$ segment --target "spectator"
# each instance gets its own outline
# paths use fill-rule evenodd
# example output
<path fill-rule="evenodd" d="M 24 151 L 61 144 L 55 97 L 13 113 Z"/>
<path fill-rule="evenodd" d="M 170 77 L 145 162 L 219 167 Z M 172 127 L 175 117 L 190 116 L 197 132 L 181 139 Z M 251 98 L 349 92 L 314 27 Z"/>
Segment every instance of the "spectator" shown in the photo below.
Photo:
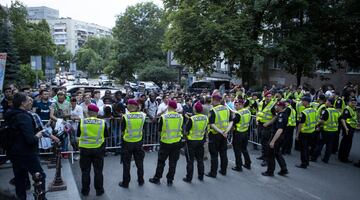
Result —
<path fill-rule="evenodd" d="M 41 90 L 40 93 L 40 100 L 35 102 L 33 106 L 33 110 L 41 119 L 42 120 L 49 120 L 50 118 L 50 109 L 51 103 L 49 100 L 49 92 L 46 90 Z"/>
<path fill-rule="evenodd" d="M 155 94 L 153 92 L 149 94 L 149 98 L 144 104 L 144 111 L 149 118 L 152 123 L 156 122 L 156 115 L 158 107 L 158 104 L 156 100 Z"/>
<path fill-rule="evenodd" d="M 84 102 L 79 105 L 82 107 L 84 114 L 85 119 L 87 116 L 88 118 L 88 105 L 93 104 L 91 101 L 91 97 L 90 94 L 85 94 L 84 97 Z"/>
<path fill-rule="evenodd" d="M 182 114 L 183 113 L 182 98 L 183 97 L 179 96 L 175 99 L 177 100 L 177 105 L 176 112 Z"/>
<path fill-rule="evenodd" d="M 185 102 L 185 105 L 183 109 L 183 114 L 186 118 L 186 119 L 191 117 L 193 115 L 193 111 L 192 104 L 193 103 L 191 98 L 187 98 Z"/>
<path fill-rule="evenodd" d="M 57 94 L 57 101 L 53 103 L 52 104 L 50 107 L 50 119 L 54 120 L 56 122 L 58 118 L 66 119 L 67 118 L 70 116 L 70 103 L 66 101 L 66 97 L 64 92 L 60 91 Z"/>
<path fill-rule="evenodd" d="M 94 90 L 93 97 L 93 103 L 96 104 L 99 109 L 99 115 L 101 116 L 103 115 L 103 111 L 104 103 L 102 99 L 100 97 L 101 93 L 100 95 L 100 91 L 96 90 L 95 92 Z"/>
<path fill-rule="evenodd" d="M 164 95 L 162 101 L 162 102 L 158 107 L 157 115 L 160 116 L 165 113 L 166 113 L 168 109 L 168 105 L 169 97 L 168 95 Z"/>
<path fill-rule="evenodd" d="M 8 86 L 4 88 L 4 97 L 1 102 L 2 109 L 3 113 L 6 113 L 9 108 L 10 108 L 9 105 L 9 99 L 13 97 L 12 88 L 9 86 Z"/>

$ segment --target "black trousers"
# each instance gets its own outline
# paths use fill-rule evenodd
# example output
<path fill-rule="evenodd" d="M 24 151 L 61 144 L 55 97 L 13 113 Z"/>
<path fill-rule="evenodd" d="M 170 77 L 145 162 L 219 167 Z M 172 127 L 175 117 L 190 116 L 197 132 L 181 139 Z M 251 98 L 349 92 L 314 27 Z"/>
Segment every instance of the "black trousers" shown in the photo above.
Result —
<path fill-rule="evenodd" d="M 284 135 L 284 139 L 282 143 L 281 152 L 284 154 L 291 154 L 291 152 L 293 145 L 293 139 L 294 131 L 295 127 L 293 126 L 287 126 L 285 129 Z"/>
<path fill-rule="evenodd" d="M 339 119 L 338 129 L 337 134 L 335 136 L 332 148 L 332 153 L 335 154 L 338 152 L 339 148 L 339 146 L 340 134 L 343 127 L 342 128 L 342 123 Z"/>
<path fill-rule="evenodd" d="M 342 138 L 339 149 L 338 155 L 338 159 L 341 161 L 347 161 L 349 157 L 350 152 L 352 145 L 353 136 L 355 131 L 355 129 L 351 128 L 348 124 L 347 126 L 349 129 L 349 131 L 347 135 L 344 129 L 343 131 Z"/>
<path fill-rule="evenodd" d="M 267 127 L 264 127 L 263 124 L 259 124 L 259 134 L 261 141 L 262 148 L 261 153 L 262 151 L 262 158 L 263 156 L 264 160 L 267 160 L 267 150 L 269 142 L 271 135 L 271 130 L 272 130 L 271 126 Z"/>
<path fill-rule="evenodd" d="M 270 148 L 270 146 L 269 144 L 268 153 L 268 159 L 267 161 L 268 165 L 267 172 L 272 173 L 274 173 L 275 167 L 275 159 L 276 159 L 282 171 L 286 171 L 287 169 L 286 163 L 284 159 L 280 150 L 281 145 L 282 145 L 284 140 L 284 136 L 280 136 L 277 140 L 274 145 L 274 148 Z M 272 139 L 274 135 L 272 135 L 271 139 Z M 270 144 L 270 142 L 268 143 Z"/>
<path fill-rule="evenodd" d="M 307 166 L 309 165 L 310 149 L 311 144 L 313 144 L 314 133 L 304 133 L 300 132 L 299 137 L 300 154 L 301 158 L 301 164 Z"/>
<path fill-rule="evenodd" d="M 192 180 L 193 176 L 194 166 L 194 162 L 195 158 L 197 162 L 198 176 L 199 177 L 203 177 L 204 173 L 204 142 L 203 140 L 199 141 L 193 140 L 188 140 L 187 143 L 185 150 L 185 154 L 187 161 L 187 165 L 186 167 L 187 171 L 186 178 L 190 180 Z"/>
<path fill-rule="evenodd" d="M 325 153 L 324 158 L 323 156 L 324 161 L 329 161 L 329 159 L 331 155 L 333 146 L 333 143 L 336 137 L 337 133 L 338 132 L 333 132 L 323 131 L 319 134 L 321 134 L 319 142 L 313 155 L 313 159 L 315 160 L 320 156 L 324 145 L 326 145 Z"/>
<path fill-rule="evenodd" d="M 38 172 L 41 173 L 42 177 L 41 182 L 42 180 L 42 190 L 45 191 L 45 180 L 46 176 L 41 166 L 39 158 L 36 154 L 31 156 L 21 157 L 15 157 L 13 156 L 9 157 L 12 163 L 14 175 L 15 177 L 15 187 L 17 198 L 21 200 L 25 200 L 26 198 L 26 185 L 29 180 L 28 173 L 28 172 L 33 175 Z"/>
<path fill-rule="evenodd" d="M 246 132 L 234 132 L 233 137 L 232 143 L 234 152 L 235 158 L 236 167 L 240 168 L 243 164 L 242 160 L 242 156 L 243 154 L 244 158 L 245 165 L 250 165 L 251 163 L 250 157 L 247 149 L 248 141 L 248 133 Z"/>
<path fill-rule="evenodd" d="M 90 190 L 90 184 L 91 180 L 90 178 L 91 166 L 93 166 L 94 170 L 94 185 L 96 192 L 100 192 L 104 191 L 103 184 L 103 174 L 104 158 L 105 150 L 103 146 L 99 148 L 92 149 L 80 148 L 80 166 L 82 173 L 82 191 L 87 192 L 91 191 Z"/>
<path fill-rule="evenodd" d="M 181 142 L 179 142 L 171 144 L 167 144 L 160 142 L 160 149 L 158 153 L 158 158 L 156 172 L 154 177 L 158 179 L 162 178 L 163 170 L 164 172 L 165 162 L 168 158 L 169 160 L 169 170 L 167 174 L 167 179 L 171 181 L 174 179 L 174 174 L 175 176 L 177 162 L 179 159 L 181 146 Z"/>
<path fill-rule="evenodd" d="M 210 174 L 215 176 L 217 175 L 218 163 L 218 155 L 220 155 L 220 169 L 222 173 L 226 173 L 227 165 L 228 165 L 227 150 L 227 139 L 220 134 L 217 134 L 209 133 L 209 150 L 211 158 L 211 165 Z"/>
<path fill-rule="evenodd" d="M 135 164 L 137 168 L 138 181 L 143 181 L 144 171 L 143 162 L 145 154 L 142 146 L 142 142 L 136 142 L 132 143 L 123 141 L 122 151 L 123 169 L 123 183 L 127 184 L 130 182 L 131 178 L 130 173 L 130 169 L 132 156 L 134 156 Z"/>

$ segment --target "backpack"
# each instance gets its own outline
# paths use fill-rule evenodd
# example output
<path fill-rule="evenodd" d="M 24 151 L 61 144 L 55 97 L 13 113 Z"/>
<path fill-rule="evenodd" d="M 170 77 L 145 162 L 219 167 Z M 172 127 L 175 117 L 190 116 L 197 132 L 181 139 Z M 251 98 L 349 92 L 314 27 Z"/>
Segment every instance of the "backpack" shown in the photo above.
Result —
<path fill-rule="evenodd" d="M 5 121 L 3 122 L 5 123 L 1 124 L 0 131 L 0 148 L 1 148 L 7 151 L 12 147 L 15 141 L 15 139 L 18 135 L 19 133 L 12 125 L 13 119 L 19 114 L 16 114 L 10 118 L 11 119 Z"/>

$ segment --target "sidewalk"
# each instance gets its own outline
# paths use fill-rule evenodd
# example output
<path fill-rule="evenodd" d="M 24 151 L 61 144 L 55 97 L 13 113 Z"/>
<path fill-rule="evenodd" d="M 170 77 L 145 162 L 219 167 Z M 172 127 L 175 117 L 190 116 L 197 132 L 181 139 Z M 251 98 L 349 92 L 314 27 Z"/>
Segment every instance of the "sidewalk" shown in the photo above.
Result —
<path fill-rule="evenodd" d="M 67 186 L 67 190 L 55 192 L 48 192 L 46 195 L 47 199 L 56 200 L 81 200 L 70 165 L 72 164 L 65 158 L 62 162 L 62 177 L 65 182 Z M 13 172 L 10 164 L 5 164 L 0 166 L 0 200 L 5 199 L 14 199 L 15 191 L 15 187 L 9 184 L 9 180 L 13 178 Z M 46 165 L 42 165 L 43 168 L 47 176 L 46 179 L 46 184 L 47 190 L 49 184 L 53 181 L 55 174 L 55 169 L 48 169 Z M 33 187 L 27 191 L 27 199 L 31 200 L 35 198 L 33 198 Z"/>

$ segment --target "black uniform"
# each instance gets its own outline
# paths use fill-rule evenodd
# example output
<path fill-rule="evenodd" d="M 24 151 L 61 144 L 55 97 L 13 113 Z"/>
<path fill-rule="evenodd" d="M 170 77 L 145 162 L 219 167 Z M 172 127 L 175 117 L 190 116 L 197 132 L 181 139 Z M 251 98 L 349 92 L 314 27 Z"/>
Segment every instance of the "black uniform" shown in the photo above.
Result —
<path fill-rule="evenodd" d="M 286 127 L 283 134 L 284 134 L 284 138 L 281 150 L 282 150 L 282 154 L 291 154 L 291 152 L 293 144 L 293 138 L 295 126 L 286 126 Z M 285 114 L 288 116 L 292 115 L 291 114 L 291 109 L 287 107 L 285 110 Z"/>
<path fill-rule="evenodd" d="M 247 149 L 248 141 L 248 134 L 249 130 L 245 132 L 239 132 L 235 130 L 233 136 L 233 138 L 232 143 L 235 156 L 235 160 L 236 168 L 241 169 L 243 164 L 241 156 L 243 155 L 244 157 L 245 166 L 250 167 L 251 163 L 250 157 Z M 234 119 L 233 118 L 233 123 L 236 124 L 240 123 L 241 117 L 239 113 L 236 113 Z"/>
<path fill-rule="evenodd" d="M 208 147 L 209 145 L 209 151 L 211 158 L 211 167 L 210 172 L 208 175 L 212 177 L 216 177 L 217 173 L 218 165 L 218 155 L 220 155 L 220 162 L 221 160 L 220 166 L 220 170 L 219 172 L 224 175 L 226 175 L 227 165 L 228 165 L 227 150 L 227 139 L 221 134 L 217 133 L 215 134 L 210 132 L 209 135 L 209 142 Z M 214 124 L 215 122 L 215 114 L 213 110 L 211 110 L 209 114 L 210 114 L 209 121 L 209 125 Z M 233 120 L 230 114 L 229 117 L 229 122 Z"/>
<path fill-rule="evenodd" d="M 288 116 L 285 111 L 278 113 L 276 121 L 273 127 L 273 130 L 268 145 L 268 161 L 267 159 L 268 164 L 267 173 L 273 174 L 275 169 L 275 157 L 281 169 L 281 171 L 287 171 L 287 169 L 285 161 L 280 150 L 280 148 L 282 144 L 285 137 L 285 130 L 287 126 L 288 120 Z M 272 149 L 269 145 L 274 136 L 278 129 L 282 129 L 283 131 L 280 136 L 276 141 L 273 148 Z"/>
<path fill-rule="evenodd" d="M 265 161 L 267 160 L 267 148 L 268 142 L 271 136 L 272 128 L 272 126 L 270 125 L 266 127 L 263 126 L 263 123 L 259 122 L 258 128 L 260 140 L 261 140 L 262 150 L 262 154 L 261 158 Z M 271 109 L 271 114 L 272 112 L 273 116 L 276 116 L 276 112 L 275 107 L 274 105 Z M 262 110 L 268 105 L 264 103 L 261 109 Z"/>
<path fill-rule="evenodd" d="M 320 156 L 323 146 L 326 145 L 325 155 L 324 156 L 323 160 L 324 162 L 328 162 L 330 157 L 333 146 L 333 144 L 336 138 L 337 132 L 337 131 L 334 132 L 330 131 L 326 131 L 322 130 L 320 134 L 320 139 L 318 144 L 313 155 L 312 161 L 316 161 L 319 156 Z M 329 117 L 329 113 L 327 110 L 323 110 L 321 113 L 321 115 L 320 119 L 324 121 L 327 121 Z"/>
<path fill-rule="evenodd" d="M 338 129 L 337 134 L 335 136 L 332 147 L 332 150 L 331 150 L 333 154 L 336 154 L 338 152 L 339 148 L 339 141 L 340 133 L 342 129 L 341 117 L 340 119 L 339 117 Z M 344 101 L 343 102 L 342 98 L 338 98 L 335 103 L 335 109 L 340 110 L 341 113 L 342 106 Z"/>
<path fill-rule="evenodd" d="M 132 156 L 134 156 L 134 158 L 135 164 L 137 168 L 138 182 L 141 186 L 144 182 L 144 178 L 143 180 L 144 172 L 143 162 L 145 155 L 145 153 L 143 149 L 143 143 L 142 141 L 136 142 L 129 142 L 123 141 L 122 146 L 122 150 L 123 172 L 123 180 L 122 184 L 126 187 L 127 187 L 129 183 L 131 178 L 130 175 L 130 169 Z M 123 134 L 126 128 L 126 122 L 124 118 L 123 116 L 121 129 Z"/>
<path fill-rule="evenodd" d="M 342 138 L 339 149 L 338 155 L 338 159 L 342 162 L 349 162 L 349 159 L 348 159 L 352 145 L 353 136 L 355 131 L 355 129 L 351 127 L 347 122 L 346 125 L 349 130 L 347 135 L 345 130 L 343 130 Z M 342 114 L 341 119 L 346 120 L 352 117 L 351 116 L 349 110 L 346 108 L 345 108 L 343 113 Z"/>
<path fill-rule="evenodd" d="M 104 164 L 105 146 L 105 141 L 100 148 L 81 148 L 80 146 L 80 160 L 79 162 L 82 173 L 82 188 L 81 193 L 84 195 L 88 195 L 88 194 L 90 190 L 90 186 L 91 178 L 90 179 L 91 166 L 93 166 L 94 170 L 94 185 L 97 195 L 101 195 L 104 191 L 103 184 L 103 168 Z M 107 126 L 105 122 L 104 135 L 105 138 L 109 136 Z M 80 123 L 79 123 L 77 131 L 77 137 L 81 137 Z"/>
<path fill-rule="evenodd" d="M 301 133 L 300 131 L 299 138 L 300 153 L 301 159 L 301 165 L 304 169 L 305 168 L 309 165 L 310 158 L 310 155 L 313 155 L 315 151 L 316 147 L 315 139 L 315 134 L 313 133 Z M 306 120 L 306 115 L 303 113 L 301 113 L 301 118 L 299 123 L 304 124 L 305 124 Z"/>
<path fill-rule="evenodd" d="M 186 168 L 187 170 L 186 179 L 190 181 L 191 181 L 193 177 L 194 165 L 194 161 L 196 158 L 197 164 L 198 174 L 198 178 L 199 180 L 203 180 L 204 172 L 204 144 L 205 140 L 204 139 L 202 140 L 187 140 L 187 145 L 185 151 L 188 151 L 185 154 L 187 160 L 187 164 Z M 186 127 L 186 131 L 189 133 L 192 127 L 192 120 L 188 120 Z"/>
<path fill-rule="evenodd" d="M 167 158 L 169 158 L 169 170 L 166 176 L 168 184 L 172 184 L 176 170 L 177 161 L 179 160 L 180 154 L 180 150 L 182 146 L 181 141 L 176 143 L 168 144 L 164 143 L 160 141 L 160 148 L 158 154 L 158 158 L 156 172 L 153 179 L 149 181 L 157 184 L 162 177 L 162 176 Z M 159 124 L 159 133 L 161 133 L 163 124 L 163 119 L 161 116 Z"/>

